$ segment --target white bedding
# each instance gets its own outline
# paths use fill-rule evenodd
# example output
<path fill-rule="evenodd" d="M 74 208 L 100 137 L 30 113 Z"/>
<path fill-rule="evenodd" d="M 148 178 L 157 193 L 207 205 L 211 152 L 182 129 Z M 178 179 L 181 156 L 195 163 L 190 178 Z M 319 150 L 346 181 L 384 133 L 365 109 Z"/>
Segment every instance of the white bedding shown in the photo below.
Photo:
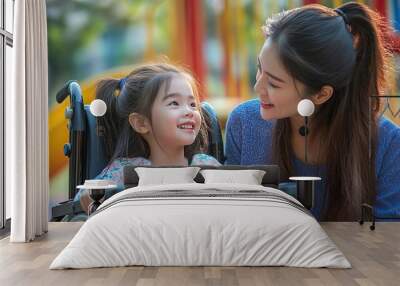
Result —
<path fill-rule="evenodd" d="M 351 268 L 350 264 L 341 252 L 329 238 L 316 220 L 292 197 L 276 189 L 252 185 L 224 184 L 202 184 L 192 183 L 158 186 L 144 186 L 128 189 L 111 197 L 100 206 L 98 210 L 81 228 L 72 240 L 50 265 L 50 269 L 108 267 L 134 265 L 157 266 L 192 266 L 196 265 L 233 266 L 281 266 Z M 165 197 L 155 197 L 175 190 L 181 191 Z M 192 193 L 201 195 L 192 197 Z"/>

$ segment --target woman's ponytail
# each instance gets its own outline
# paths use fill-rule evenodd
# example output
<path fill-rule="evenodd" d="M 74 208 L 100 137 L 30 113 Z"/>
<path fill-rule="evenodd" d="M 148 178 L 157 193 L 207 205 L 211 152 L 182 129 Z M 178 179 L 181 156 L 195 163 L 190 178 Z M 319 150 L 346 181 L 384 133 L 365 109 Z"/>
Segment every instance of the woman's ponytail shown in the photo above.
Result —
<path fill-rule="evenodd" d="M 381 94 L 385 85 L 385 72 L 386 60 L 389 53 L 385 47 L 383 32 L 385 26 L 382 17 L 367 6 L 355 2 L 351 2 L 338 7 L 347 17 L 349 24 L 350 31 L 353 36 L 353 45 L 356 51 L 357 56 L 352 79 L 349 87 L 361 97 Z"/>
<path fill-rule="evenodd" d="M 356 55 L 356 59 L 350 80 L 344 92 L 343 102 L 340 122 L 335 127 L 346 126 L 343 138 L 348 154 L 339 169 L 333 163 L 327 173 L 335 173 L 343 178 L 340 186 L 331 180 L 329 185 L 330 189 L 330 199 L 327 214 L 327 219 L 358 218 L 361 203 L 373 204 L 376 196 L 375 156 L 378 124 L 376 118 L 379 108 L 379 101 L 372 98 L 381 94 L 385 85 L 385 68 L 387 52 L 384 45 L 381 27 L 383 27 L 382 18 L 367 6 L 359 3 L 351 2 L 338 7 L 339 15 L 345 19 L 346 25 L 353 38 L 353 45 Z M 368 153 L 369 161 L 360 159 L 366 157 Z"/>

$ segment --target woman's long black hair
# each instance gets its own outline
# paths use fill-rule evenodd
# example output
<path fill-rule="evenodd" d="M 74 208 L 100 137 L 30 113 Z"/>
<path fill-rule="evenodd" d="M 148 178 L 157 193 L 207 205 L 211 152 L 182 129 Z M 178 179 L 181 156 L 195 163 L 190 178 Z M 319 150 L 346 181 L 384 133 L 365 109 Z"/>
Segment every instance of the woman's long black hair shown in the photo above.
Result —
<path fill-rule="evenodd" d="M 340 10 L 334 10 L 321 5 L 310 5 L 284 12 L 269 20 L 264 28 L 266 35 L 276 44 L 281 61 L 293 78 L 303 83 L 306 87 L 303 98 L 315 94 L 325 85 L 333 86 L 333 95 L 328 101 L 321 105 L 312 118 L 311 137 L 318 136 L 322 141 L 322 151 L 319 160 L 326 165 L 326 204 L 322 219 L 335 220 L 354 220 L 359 217 L 361 202 L 373 203 L 376 196 L 375 155 L 377 136 L 377 125 L 376 116 L 380 103 L 369 104 L 371 95 L 380 95 L 385 84 L 384 75 L 384 67 L 388 53 L 383 44 L 382 21 L 379 15 L 363 4 L 350 2 L 338 7 Z M 285 177 L 293 175 L 292 158 L 294 157 L 291 142 L 291 129 L 290 122 L 287 118 L 277 120 L 273 142 L 275 162 L 279 164 Z M 368 160 L 369 148 L 369 129 L 372 135 L 371 160 Z M 372 114 L 372 123 L 368 118 Z"/>

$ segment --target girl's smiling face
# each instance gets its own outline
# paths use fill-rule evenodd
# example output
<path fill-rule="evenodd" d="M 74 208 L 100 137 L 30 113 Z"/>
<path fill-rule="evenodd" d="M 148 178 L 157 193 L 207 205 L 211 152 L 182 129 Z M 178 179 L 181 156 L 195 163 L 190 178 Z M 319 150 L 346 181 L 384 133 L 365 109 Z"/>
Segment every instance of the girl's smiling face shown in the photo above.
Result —
<path fill-rule="evenodd" d="M 154 102 L 152 108 L 152 133 L 156 141 L 164 147 L 180 147 L 190 145 L 195 141 L 196 137 L 199 132 L 201 124 L 201 117 L 198 102 L 195 97 L 191 86 L 188 82 L 184 75 L 177 74 L 172 76 L 168 84 L 164 83 L 160 89 Z"/>
<path fill-rule="evenodd" d="M 258 94 L 260 101 L 260 110 L 261 116 L 264 120 L 288 118 L 297 115 L 297 107 L 298 103 L 301 99 L 300 94 L 302 94 L 305 88 L 303 84 L 293 79 L 293 78 L 285 69 L 280 60 L 277 48 L 270 38 L 267 38 L 258 58 L 258 67 L 256 79 L 256 83 L 254 87 L 255 92 Z"/>

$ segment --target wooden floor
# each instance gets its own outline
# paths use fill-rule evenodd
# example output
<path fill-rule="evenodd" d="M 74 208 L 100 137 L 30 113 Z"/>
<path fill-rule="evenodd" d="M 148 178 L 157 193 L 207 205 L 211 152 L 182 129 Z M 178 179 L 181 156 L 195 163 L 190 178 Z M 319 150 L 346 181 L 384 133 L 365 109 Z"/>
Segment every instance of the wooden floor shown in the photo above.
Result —
<path fill-rule="evenodd" d="M 182 285 L 247 285 L 251 286 L 272 285 L 378 285 L 386 286 L 400 285 L 400 223 L 377 223 L 376 231 L 370 231 L 367 225 L 360 226 L 356 223 L 322 223 L 323 227 L 331 238 L 343 252 L 354 268 L 348 270 L 330 269 L 314 269 L 279 267 L 131 267 L 76 270 L 47 270 L 50 264 L 57 254 L 63 249 L 80 227 L 82 223 L 50 223 L 48 234 L 32 243 L 23 244 L 9 243 L 9 238 L 1 239 L 0 244 L 0 286 L 35 285 L 69 286 L 82 285 L 138 285 L 142 286 L 159 285 L 175 286 Z"/>

